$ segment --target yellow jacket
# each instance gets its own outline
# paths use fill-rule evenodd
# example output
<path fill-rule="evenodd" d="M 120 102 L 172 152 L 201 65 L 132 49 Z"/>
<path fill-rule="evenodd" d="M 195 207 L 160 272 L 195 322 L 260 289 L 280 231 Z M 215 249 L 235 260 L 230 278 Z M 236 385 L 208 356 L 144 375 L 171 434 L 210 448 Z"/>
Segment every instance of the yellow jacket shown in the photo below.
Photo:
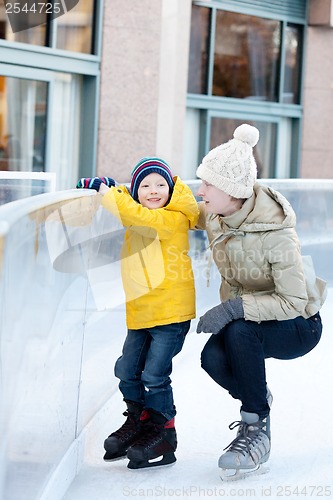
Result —
<path fill-rule="evenodd" d="M 197 203 L 189 187 L 177 177 L 174 177 L 175 184 L 171 199 L 167 206 L 157 209 L 149 209 L 134 201 L 125 186 L 112 187 L 103 197 L 102 205 L 120 220 L 123 226 L 127 228 L 121 253 L 121 265 L 123 285 L 126 297 L 126 320 L 128 329 L 139 329 L 185 321 L 195 317 L 195 294 L 194 279 L 190 257 L 188 255 L 189 246 L 188 231 L 194 228 L 197 222 L 199 213 Z"/>

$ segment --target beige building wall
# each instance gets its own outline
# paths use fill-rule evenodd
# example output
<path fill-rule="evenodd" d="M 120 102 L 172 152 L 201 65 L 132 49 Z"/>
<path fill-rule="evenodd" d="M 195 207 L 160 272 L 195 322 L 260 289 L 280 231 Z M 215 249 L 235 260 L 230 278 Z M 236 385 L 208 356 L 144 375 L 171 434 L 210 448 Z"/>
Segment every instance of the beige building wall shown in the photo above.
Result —
<path fill-rule="evenodd" d="M 333 29 L 330 25 L 333 21 L 331 0 L 310 0 L 309 23 L 307 38 L 306 59 L 304 93 L 304 112 L 301 169 L 300 176 L 307 178 L 333 178 L 333 46 Z"/>
<path fill-rule="evenodd" d="M 104 6 L 103 49 L 102 53 L 100 107 L 97 174 L 110 176 L 121 182 L 130 180 L 130 174 L 137 161 L 142 157 L 155 155 L 164 158 L 171 166 L 174 174 L 180 174 L 182 166 L 184 125 L 186 106 L 188 50 L 190 31 L 191 0 L 131 0 L 125 3 L 114 0 L 106 0 Z"/>

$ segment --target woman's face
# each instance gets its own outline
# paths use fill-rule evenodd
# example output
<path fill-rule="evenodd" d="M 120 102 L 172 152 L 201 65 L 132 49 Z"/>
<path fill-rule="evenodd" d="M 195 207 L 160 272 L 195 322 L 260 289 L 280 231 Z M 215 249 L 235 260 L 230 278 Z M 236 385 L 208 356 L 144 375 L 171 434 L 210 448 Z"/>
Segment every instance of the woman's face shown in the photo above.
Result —
<path fill-rule="evenodd" d="M 201 197 L 206 206 L 206 210 L 210 213 L 215 214 L 226 216 L 230 215 L 240 209 L 243 201 L 244 200 L 236 199 L 209 183 L 203 180 L 196 194 Z"/>

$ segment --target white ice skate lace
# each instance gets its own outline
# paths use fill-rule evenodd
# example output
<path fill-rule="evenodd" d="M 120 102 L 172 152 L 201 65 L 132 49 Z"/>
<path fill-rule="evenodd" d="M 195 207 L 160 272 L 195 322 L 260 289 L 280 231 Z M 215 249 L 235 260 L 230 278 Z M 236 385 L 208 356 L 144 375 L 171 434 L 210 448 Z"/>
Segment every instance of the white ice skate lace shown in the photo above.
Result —
<path fill-rule="evenodd" d="M 239 452 L 245 456 L 247 452 L 251 457 L 254 462 L 256 462 L 251 452 L 257 444 L 259 444 L 261 440 L 262 428 L 266 426 L 266 423 L 263 421 L 258 421 L 253 424 L 248 424 L 242 421 L 234 421 L 229 425 L 229 429 L 232 430 L 239 426 L 236 438 L 224 449 L 233 452 Z"/>

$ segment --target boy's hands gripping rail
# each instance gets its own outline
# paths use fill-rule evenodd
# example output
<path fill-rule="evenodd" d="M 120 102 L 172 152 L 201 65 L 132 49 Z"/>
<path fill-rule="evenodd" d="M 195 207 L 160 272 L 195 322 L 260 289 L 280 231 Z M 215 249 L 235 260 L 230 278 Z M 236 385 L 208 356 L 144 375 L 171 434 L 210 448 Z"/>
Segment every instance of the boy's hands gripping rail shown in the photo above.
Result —
<path fill-rule="evenodd" d="M 116 185 L 115 180 L 109 177 L 95 177 L 93 178 L 81 178 L 77 183 L 76 188 L 80 189 L 81 188 L 94 189 L 98 192 L 100 188 L 101 184 L 105 184 L 107 187 L 111 187 Z"/>

